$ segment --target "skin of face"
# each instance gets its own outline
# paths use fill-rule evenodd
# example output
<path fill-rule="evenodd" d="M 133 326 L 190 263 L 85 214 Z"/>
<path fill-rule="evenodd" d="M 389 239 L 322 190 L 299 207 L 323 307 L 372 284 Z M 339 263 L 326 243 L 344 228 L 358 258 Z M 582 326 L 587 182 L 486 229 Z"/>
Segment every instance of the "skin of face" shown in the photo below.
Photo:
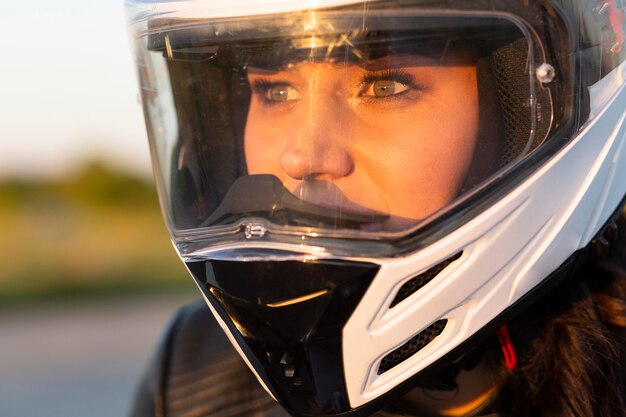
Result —
<path fill-rule="evenodd" d="M 397 230 L 408 227 L 445 206 L 458 196 L 472 167 L 479 136 L 479 103 L 476 65 L 463 59 L 444 61 L 417 55 L 387 56 L 365 63 L 300 62 L 279 70 L 248 68 L 248 78 L 252 92 L 244 139 L 246 160 L 249 174 L 271 174 L 279 178 L 290 192 L 306 201 L 343 212 L 365 214 L 382 212 L 391 216 L 385 223 L 366 226 L 374 230 Z"/>

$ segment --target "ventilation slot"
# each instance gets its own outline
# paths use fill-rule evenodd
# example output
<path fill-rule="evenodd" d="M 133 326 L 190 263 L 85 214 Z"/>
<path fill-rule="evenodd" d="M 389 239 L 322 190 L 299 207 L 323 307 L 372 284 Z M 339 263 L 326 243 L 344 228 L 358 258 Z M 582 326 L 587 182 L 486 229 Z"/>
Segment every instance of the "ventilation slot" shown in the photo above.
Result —
<path fill-rule="evenodd" d="M 453 262 L 461 257 L 462 252 L 460 252 L 434 266 L 428 270 L 411 279 L 400 288 L 396 296 L 390 305 L 390 309 L 399 303 L 411 295 L 429 282 L 449 265 Z"/>
<path fill-rule="evenodd" d="M 426 346 L 441 334 L 447 323 L 447 320 L 443 319 L 435 322 L 401 346 L 388 354 L 383 358 L 377 372 L 379 376 L 389 370 L 410 357 Z"/>

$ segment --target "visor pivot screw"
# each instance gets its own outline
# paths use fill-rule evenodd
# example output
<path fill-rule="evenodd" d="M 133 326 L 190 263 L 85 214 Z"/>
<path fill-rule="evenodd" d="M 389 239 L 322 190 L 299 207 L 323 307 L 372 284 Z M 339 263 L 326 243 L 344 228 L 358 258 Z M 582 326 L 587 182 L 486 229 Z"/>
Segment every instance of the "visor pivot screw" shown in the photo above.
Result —
<path fill-rule="evenodd" d="M 556 72 L 553 66 L 547 63 L 543 63 L 537 67 L 536 72 L 536 76 L 539 81 L 543 84 L 550 83 L 555 78 Z"/>
<path fill-rule="evenodd" d="M 266 228 L 261 224 L 255 223 L 251 223 L 253 224 L 246 224 L 245 229 L 245 235 L 246 239 L 260 238 L 263 237 L 266 231 Z"/>

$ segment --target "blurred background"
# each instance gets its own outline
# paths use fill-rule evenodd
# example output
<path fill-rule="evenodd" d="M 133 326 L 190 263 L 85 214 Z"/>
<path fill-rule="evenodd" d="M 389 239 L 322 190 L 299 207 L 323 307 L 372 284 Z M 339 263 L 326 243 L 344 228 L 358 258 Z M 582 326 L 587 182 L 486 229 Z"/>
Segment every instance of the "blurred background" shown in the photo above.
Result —
<path fill-rule="evenodd" d="M 193 284 L 173 250 L 161 218 L 150 171 L 148 149 L 126 29 L 122 0 L 91 2 L 76 0 L 34 0 L 27 2 L 4 2 L 1 13 L 0 64 L 0 416 L 121 416 L 127 413 L 135 386 L 168 319 L 179 306 L 197 297 Z"/>

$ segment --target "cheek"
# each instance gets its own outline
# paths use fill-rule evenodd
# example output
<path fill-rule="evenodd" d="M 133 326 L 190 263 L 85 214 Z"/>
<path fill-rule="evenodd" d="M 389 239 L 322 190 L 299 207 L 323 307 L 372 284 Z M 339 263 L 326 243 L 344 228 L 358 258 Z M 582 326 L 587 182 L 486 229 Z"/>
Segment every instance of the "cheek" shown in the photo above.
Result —
<path fill-rule="evenodd" d="M 372 172 L 377 170 L 378 174 L 370 175 L 385 194 L 392 214 L 413 219 L 423 218 L 451 202 L 459 193 L 470 168 L 477 141 L 479 120 L 477 91 L 470 86 L 464 89 L 458 88 L 441 91 L 433 102 L 426 102 L 396 120 L 388 120 L 384 123 L 372 123 L 360 132 L 361 136 L 384 138 L 384 140 L 373 140 L 369 142 L 369 149 L 364 149 L 362 153 L 364 161 L 370 155 L 369 161 L 362 164 Z"/>
<path fill-rule="evenodd" d="M 266 165 L 266 161 L 269 157 L 263 153 L 263 149 L 260 145 L 258 134 L 247 133 L 252 132 L 258 133 L 256 130 L 246 129 L 246 132 L 244 140 L 244 150 L 248 174 L 256 174 L 261 173 L 262 168 Z"/>
<path fill-rule="evenodd" d="M 258 105 L 253 101 L 250 106 L 249 114 L 247 119 L 244 137 L 244 150 L 248 174 L 252 175 L 257 174 L 273 174 L 278 176 L 280 151 L 280 147 L 277 142 L 270 139 L 276 137 L 276 133 L 268 123 L 264 122 L 263 113 L 258 110 Z"/>

